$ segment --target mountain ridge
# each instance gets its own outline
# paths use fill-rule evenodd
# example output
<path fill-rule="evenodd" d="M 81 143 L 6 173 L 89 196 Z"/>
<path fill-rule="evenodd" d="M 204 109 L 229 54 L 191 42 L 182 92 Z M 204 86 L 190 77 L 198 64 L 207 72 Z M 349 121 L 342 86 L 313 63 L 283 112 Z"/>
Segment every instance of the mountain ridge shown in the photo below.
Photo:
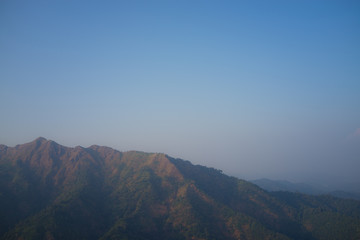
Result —
<path fill-rule="evenodd" d="M 319 186 L 314 186 L 313 184 L 305 183 L 294 183 L 289 181 L 283 180 L 272 180 L 263 178 L 249 181 L 270 192 L 283 191 L 296 192 L 313 195 L 330 195 L 341 198 L 347 199 L 351 199 L 360 200 L 360 192 L 355 192 L 339 190 L 331 190 L 328 186 L 327 188 Z"/>
<path fill-rule="evenodd" d="M 160 153 L 148 153 L 136 151 L 121 152 L 108 147 L 93 145 L 87 148 L 78 146 L 73 148 L 63 146 L 53 141 L 42 138 L 38 138 L 31 142 L 11 147 L 1 148 L 0 155 L 0 226 L 0 239 L 185 239 L 336 239 L 340 236 L 355 240 L 360 234 L 356 229 L 360 224 L 360 202 L 326 197 L 314 197 L 289 193 L 279 194 L 272 194 L 249 182 L 225 175 L 219 170 L 198 165 Z M 323 221 L 324 216 L 331 220 L 327 226 L 317 223 Z M 340 229 L 336 226 L 343 222 L 348 224 Z"/>

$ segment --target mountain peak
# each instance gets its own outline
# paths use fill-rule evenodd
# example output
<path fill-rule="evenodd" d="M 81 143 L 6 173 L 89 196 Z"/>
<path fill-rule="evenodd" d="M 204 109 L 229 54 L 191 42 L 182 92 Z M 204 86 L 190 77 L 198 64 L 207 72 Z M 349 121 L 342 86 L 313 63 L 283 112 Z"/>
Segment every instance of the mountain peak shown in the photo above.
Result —
<path fill-rule="evenodd" d="M 38 142 L 42 143 L 48 141 L 46 138 L 43 137 L 39 137 L 37 138 L 32 142 Z"/>
<path fill-rule="evenodd" d="M 19 144 L 15 146 L 15 149 L 27 149 L 32 148 L 30 149 L 37 148 L 38 148 L 44 144 L 44 143 L 49 142 L 46 138 L 42 137 L 39 137 L 34 140 L 33 141 L 22 144 Z"/>
<path fill-rule="evenodd" d="M 49 140 L 43 137 L 39 137 L 37 138 L 31 142 L 26 144 L 22 144 L 24 145 L 27 146 L 25 145 L 31 146 L 37 148 L 42 148 L 40 149 L 47 148 L 52 148 L 57 146 L 61 146 L 59 144 L 51 140 Z"/>

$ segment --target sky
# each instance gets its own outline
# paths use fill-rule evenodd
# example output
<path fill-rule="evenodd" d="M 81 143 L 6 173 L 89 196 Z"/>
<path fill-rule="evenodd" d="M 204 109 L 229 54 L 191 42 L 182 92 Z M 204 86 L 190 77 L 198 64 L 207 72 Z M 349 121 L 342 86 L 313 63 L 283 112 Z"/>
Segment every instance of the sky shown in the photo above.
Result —
<path fill-rule="evenodd" d="M 298 182 L 314 182 L 345 188 L 351 184 L 360 185 L 360 1 L 285 0 L 263 1 L 201 1 L 140 1 L 33 1 L 5 0 L 0 3 L 0 143 L 11 146 L 31 141 L 41 136 L 67 146 L 106 145 L 122 151 L 135 150 L 164 153 L 199 164 L 220 169 L 228 174 L 246 179 L 267 178 L 288 180 Z"/>

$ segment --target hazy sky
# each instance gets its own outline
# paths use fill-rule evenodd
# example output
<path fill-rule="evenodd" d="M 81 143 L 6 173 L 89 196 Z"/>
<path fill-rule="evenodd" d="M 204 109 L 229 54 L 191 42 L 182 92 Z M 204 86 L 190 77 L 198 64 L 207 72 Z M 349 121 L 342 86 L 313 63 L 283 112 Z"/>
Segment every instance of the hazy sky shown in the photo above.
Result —
<path fill-rule="evenodd" d="M 221 169 L 227 173 L 249 179 L 264 177 L 296 181 L 345 182 L 360 182 L 360 1 L 317 1 L 311 0 L 233 1 L 28 1 L 0 1 L 0 143 L 12 146 L 30 141 L 41 135 L 67 146 L 106 145 L 121 150 L 139 150 L 153 152 L 162 152 L 200 164 Z"/>

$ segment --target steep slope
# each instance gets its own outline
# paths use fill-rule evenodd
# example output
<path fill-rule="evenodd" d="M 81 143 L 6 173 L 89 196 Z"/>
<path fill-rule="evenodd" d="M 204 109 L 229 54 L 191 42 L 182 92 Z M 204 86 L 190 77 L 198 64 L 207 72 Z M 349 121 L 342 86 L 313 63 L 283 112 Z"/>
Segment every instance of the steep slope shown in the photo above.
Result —
<path fill-rule="evenodd" d="M 110 148 L 97 146 L 68 148 L 43 138 L 39 138 L 32 142 L 14 147 L 0 146 L 0 236 L 4 239 L 360 239 L 360 202 L 333 198 L 325 198 L 289 193 L 269 193 L 248 182 L 224 175 L 218 170 L 201 166 L 194 166 L 190 162 L 172 158 L 164 154 L 136 152 L 120 152 Z"/>
<path fill-rule="evenodd" d="M 61 229 L 71 229 L 74 222 L 82 222 L 87 227 L 92 224 L 98 226 L 96 218 L 92 219 L 86 216 L 86 211 L 92 211 L 95 213 L 97 207 L 102 206 L 96 196 L 101 196 L 102 162 L 95 160 L 87 150 L 81 147 L 71 148 L 67 148 L 53 142 L 40 138 L 32 142 L 24 145 L 19 145 L 14 148 L 4 148 L 0 153 L 1 165 L 0 176 L 2 184 L 2 192 L 6 193 L 1 196 L 1 211 L 5 213 L 1 215 L 3 224 L 0 230 L 5 231 L 11 229 L 14 235 L 22 232 L 25 238 L 42 239 L 52 228 Z M 80 230 L 73 231 L 75 236 L 81 236 L 85 230 L 85 226 L 81 231 L 81 226 L 75 226 Z M 14 224 L 18 223 L 24 221 L 14 229 L 12 229 Z M 89 198 L 96 198 L 90 202 Z M 4 238 L 11 238 L 9 234 Z"/>

